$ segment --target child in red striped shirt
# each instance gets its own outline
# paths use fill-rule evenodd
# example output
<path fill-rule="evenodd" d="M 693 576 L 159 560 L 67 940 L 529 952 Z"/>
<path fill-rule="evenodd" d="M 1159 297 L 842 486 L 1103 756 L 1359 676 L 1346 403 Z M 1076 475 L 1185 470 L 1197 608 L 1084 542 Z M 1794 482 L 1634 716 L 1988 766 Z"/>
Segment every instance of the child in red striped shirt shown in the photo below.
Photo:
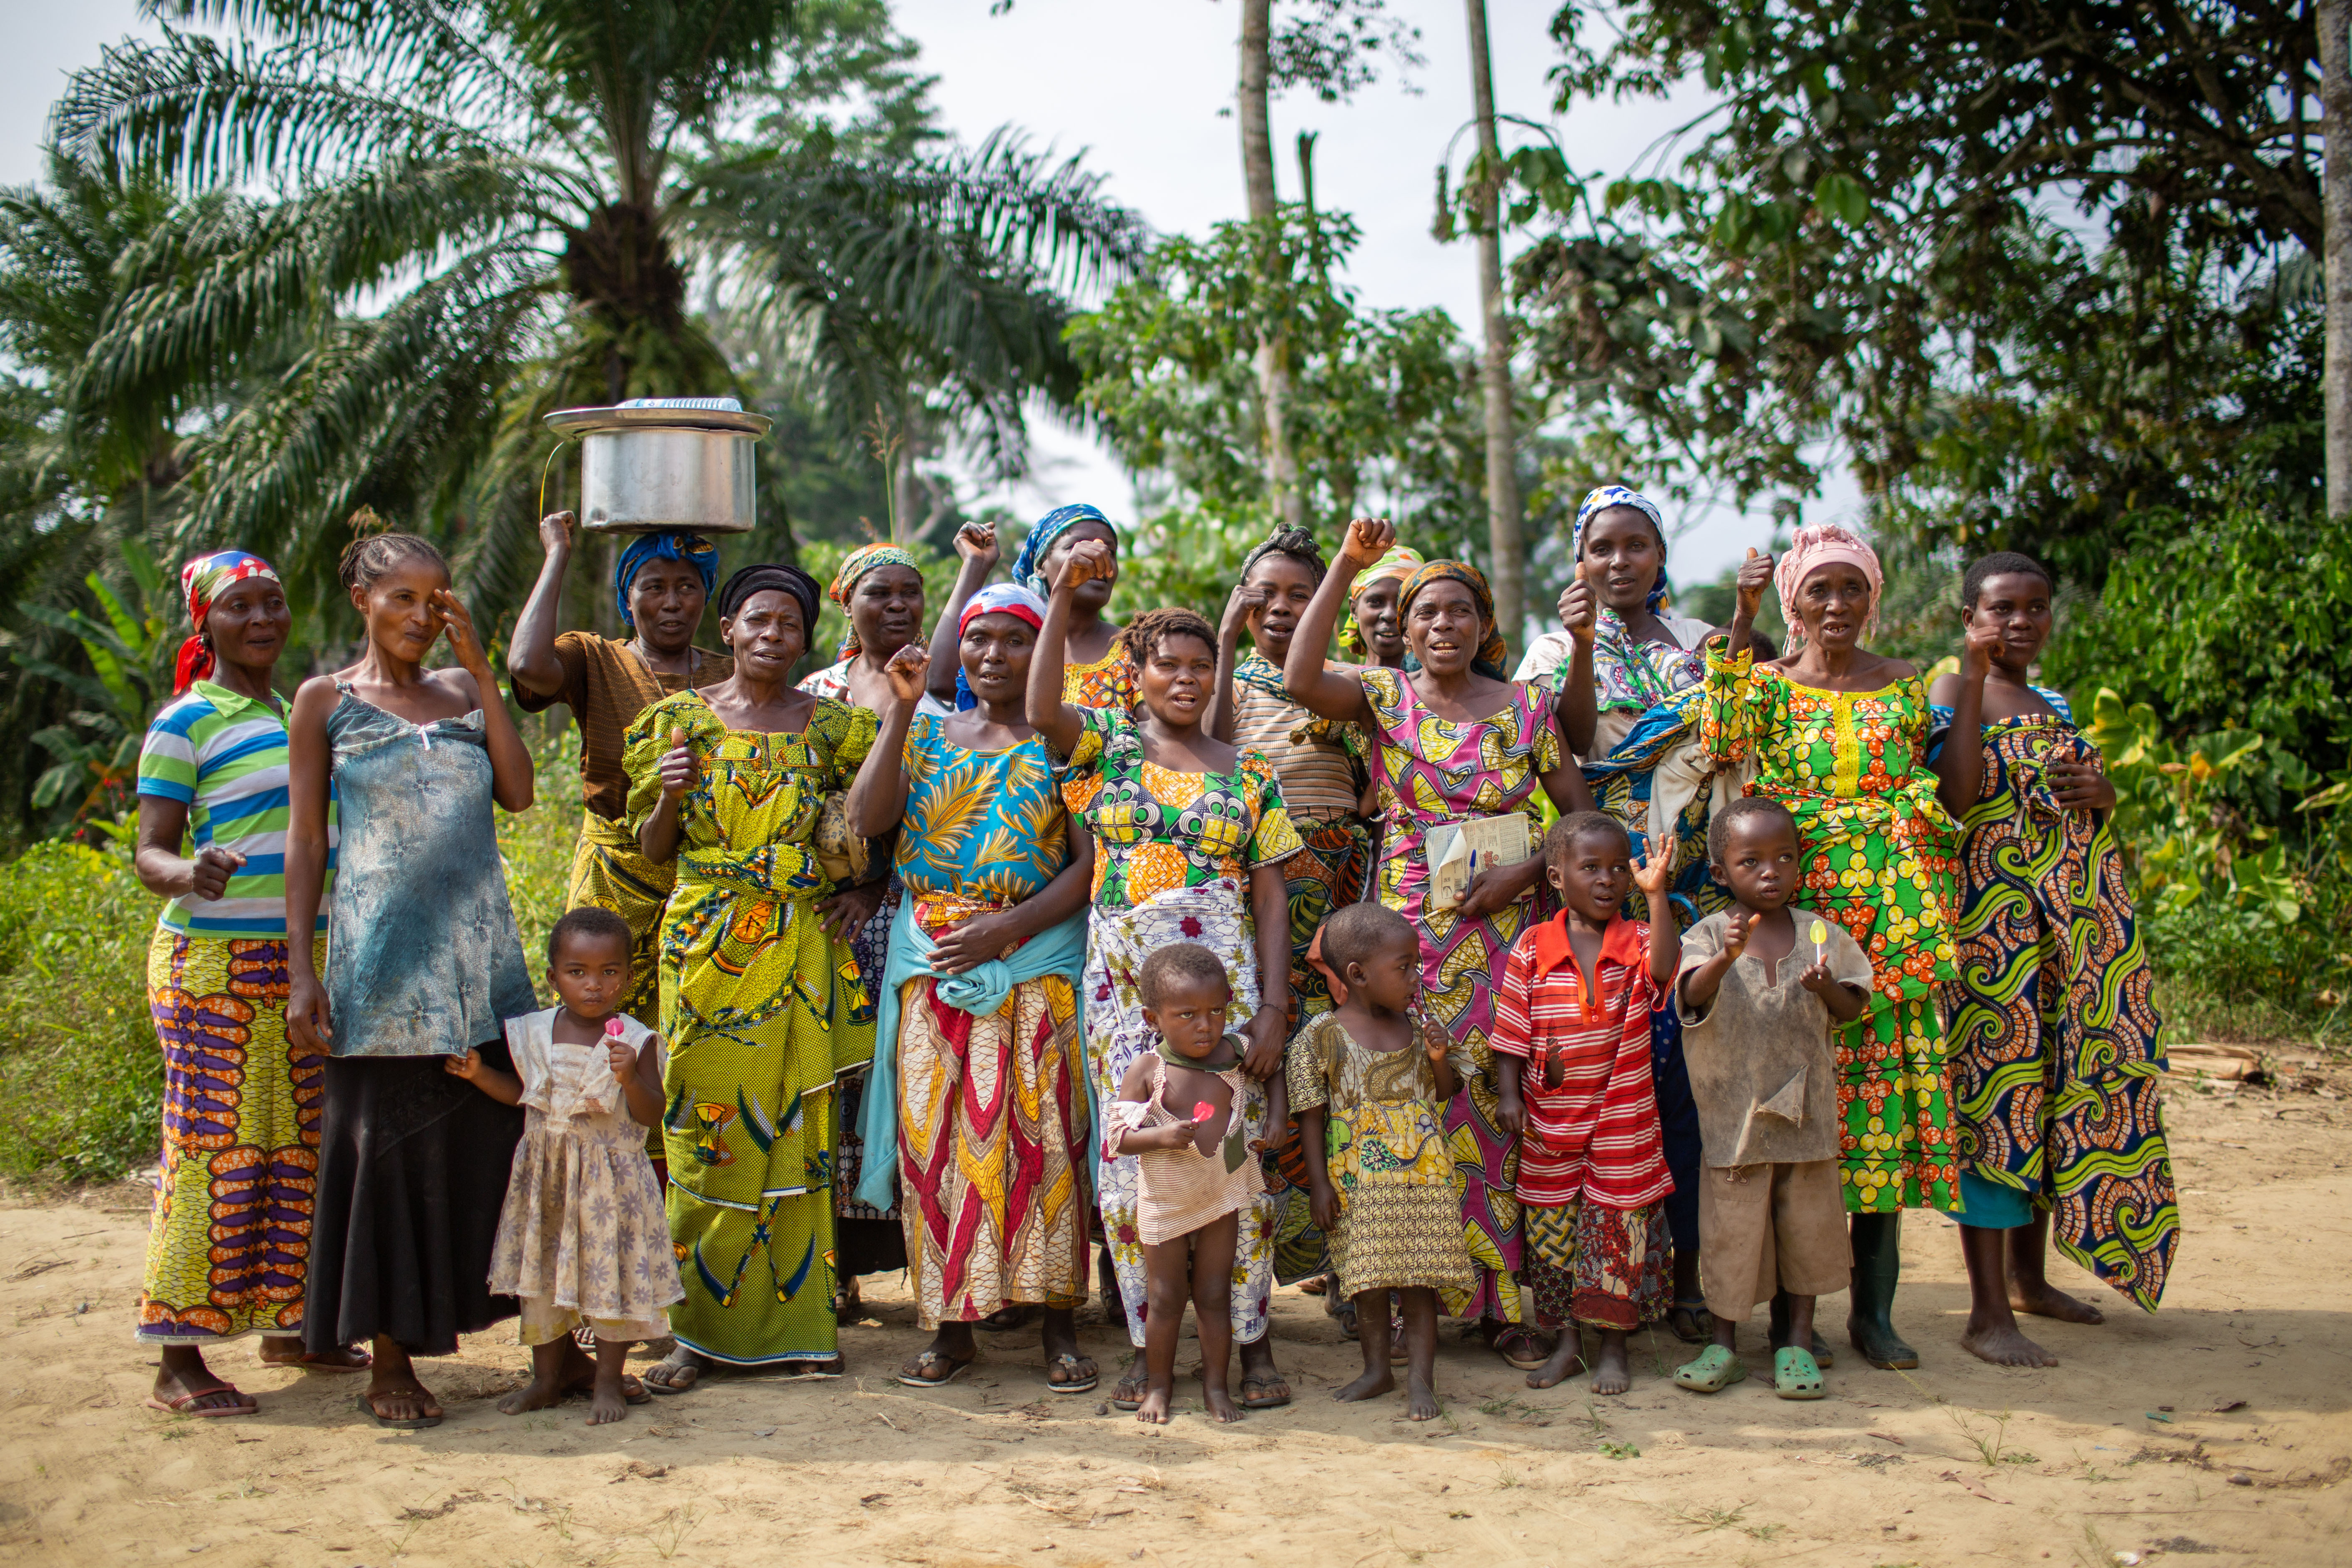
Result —
<path fill-rule="evenodd" d="M 1662 1315 L 1670 1297 L 1671 1245 L 1662 1201 L 1672 1191 L 1651 1078 L 1651 1014 L 1667 997 L 1681 948 L 1672 914 L 1652 921 L 1626 921 L 1621 913 L 1629 885 L 1642 889 L 1654 911 L 1662 908 L 1672 869 L 1672 855 L 1654 856 L 1633 870 L 1629 836 L 1613 817 L 1580 811 L 1558 821 L 1544 842 L 1547 875 L 1565 907 L 1558 918 L 1528 928 L 1513 946 L 1495 997 L 1496 1025 L 1491 1037 L 1502 1127 L 1520 1139 L 1517 1180 L 1523 1231 L 1523 1280 L 1532 1295 L 1538 1326 L 1560 1331 L 1553 1354 L 1526 1379 L 1530 1387 L 1550 1387 L 1583 1368 L 1580 1325 L 1593 1325 L 1601 1338 L 1591 1386 L 1595 1394 L 1622 1394 L 1630 1385 L 1629 1332 Z"/>

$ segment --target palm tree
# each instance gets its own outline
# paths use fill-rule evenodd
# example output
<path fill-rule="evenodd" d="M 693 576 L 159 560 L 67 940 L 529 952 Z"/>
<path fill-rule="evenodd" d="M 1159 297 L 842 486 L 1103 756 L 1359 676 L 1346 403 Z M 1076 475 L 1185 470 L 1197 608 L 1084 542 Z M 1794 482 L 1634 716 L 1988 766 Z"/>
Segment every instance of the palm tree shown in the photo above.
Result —
<path fill-rule="evenodd" d="M 1127 274 L 1142 257 L 1145 232 L 1074 160 L 1055 164 L 1002 132 L 975 150 L 927 153 L 833 132 L 789 110 L 795 9 L 787 0 L 145 0 L 162 39 L 121 44 L 73 80 L 55 116 L 59 145 L 81 160 L 110 158 L 189 184 L 279 192 L 251 207 L 246 243 L 127 300 L 92 355 L 97 385 L 206 376 L 282 354 L 289 329 L 301 344 L 257 394 L 190 439 L 197 481 L 174 544 L 240 542 L 324 587 L 347 515 L 361 504 L 427 523 L 456 542 L 478 607 L 496 615 L 521 588 L 548 410 L 631 396 L 730 391 L 737 380 L 696 311 L 712 303 L 759 319 L 845 431 L 883 410 L 950 420 L 1002 472 L 1022 468 L 1024 399 L 1073 408 L 1079 378 L 1060 342 L 1070 293 Z M 803 30 L 877 9 L 872 0 L 803 1 Z"/>

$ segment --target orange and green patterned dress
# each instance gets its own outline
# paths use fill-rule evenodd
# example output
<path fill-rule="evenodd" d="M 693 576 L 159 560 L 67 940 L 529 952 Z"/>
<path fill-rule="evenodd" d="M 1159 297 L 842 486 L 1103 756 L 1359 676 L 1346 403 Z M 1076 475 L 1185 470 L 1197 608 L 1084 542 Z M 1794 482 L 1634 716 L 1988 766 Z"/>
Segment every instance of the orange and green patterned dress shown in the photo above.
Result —
<path fill-rule="evenodd" d="M 1802 841 L 1805 877 L 1797 903 L 1843 925 L 1871 959 L 1877 995 L 1865 1014 L 1840 1030 L 1841 1181 L 1849 1212 L 1885 1213 L 1913 1205 L 1952 1211 L 1960 1201 L 1943 1025 L 1935 989 L 1957 976 L 1950 927 L 1958 911 L 1957 826 L 1938 798 L 1926 754 L 1932 721 L 1924 681 L 1915 674 L 1873 692 L 1836 692 L 1801 685 L 1742 652 L 1708 654 L 1701 734 L 1707 750 L 1722 763 L 1754 763 L 1755 775 L 1744 793 L 1776 798 L 1794 815 Z"/>

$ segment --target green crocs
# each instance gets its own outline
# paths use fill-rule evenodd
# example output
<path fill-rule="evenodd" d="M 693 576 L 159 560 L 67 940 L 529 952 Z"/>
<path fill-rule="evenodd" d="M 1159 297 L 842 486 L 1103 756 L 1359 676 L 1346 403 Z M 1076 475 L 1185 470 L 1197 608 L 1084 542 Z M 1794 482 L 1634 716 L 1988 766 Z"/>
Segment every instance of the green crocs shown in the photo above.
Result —
<path fill-rule="evenodd" d="M 1678 1369 L 1674 1375 L 1675 1384 L 1697 1393 L 1713 1394 L 1746 1379 L 1748 1374 L 1747 1367 L 1733 1351 L 1712 1343 L 1695 1359 Z"/>
<path fill-rule="evenodd" d="M 1811 1353 L 1802 1347 L 1788 1346 L 1777 1352 L 1774 1357 L 1774 1373 L 1775 1392 L 1780 1398 L 1791 1400 L 1817 1400 L 1825 1396 L 1825 1384 L 1819 1366 Z"/>

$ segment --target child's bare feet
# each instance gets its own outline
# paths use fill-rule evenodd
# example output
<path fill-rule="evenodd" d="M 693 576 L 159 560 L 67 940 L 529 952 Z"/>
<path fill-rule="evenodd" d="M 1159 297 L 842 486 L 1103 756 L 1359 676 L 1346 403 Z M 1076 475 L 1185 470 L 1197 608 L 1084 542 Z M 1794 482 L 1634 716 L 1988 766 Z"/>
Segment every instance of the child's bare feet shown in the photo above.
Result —
<path fill-rule="evenodd" d="M 1172 1389 L 1166 1384 L 1151 1384 L 1146 1386 L 1136 1417 L 1139 1422 L 1155 1425 L 1164 1425 L 1169 1423 Z"/>
<path fill-rule="evenodd" d="M 2053 1367 L 2059 1364 L 2058 1358 L 2022 1333 L 2012 1320 L 2005 1324 L 1995 1323 L 1979 1326 L 1972 1321 L 1965 1331 L 1960 1342 L 1964 1349 L 1992 1364 L 2020 1367 Z"/>
<path fill-rule="evenodd" d="M 1432 1384 L 1416 1369 L 1408 1372 L 1407 1398 L 1407 1418 L 1413 1421 L 1425 1421 L 1438 1418 L 1442 1411 Z"/>
<path fill-rule="evenodd" d="M 535 1374 L 531 1381 L 522 1387 L 510 1393 L 499 1400 L 498 1407 L 501 1414 L 510 1415 L 550 1407 L 561 1403 L 566 1397 L 566 1389 L 561 1377 L 544 1377 Z"/>
<path fill-rule="evenodd" d="M 1340 1402 L 1357 1402 L 1391 1392 L 1395 1388 L 1394 1378 L 1383 1355 L 1381 1365 L 1376 1369 L 1368 1369 L 1356 1379 L 1333 1393 L 1334 1399 Z"/>
<path fill-rule="evenodd" d="M 2095 1306 L 2055 1289 L 2045 1280 L 2029 1281 L 2012 1278 L 2008 1296 L 2012 1310 L 2075 1323 L 2095 1325 L 2105 1323 L 2104 1315 Z M 2010 1363 L 2004 1364 L 2032 1364 Z"/>
<path fill-rule="evenodd" d="M 1241 1421 L 1244 1417 L 1242 1409 L 1234 1403 L 1228 1388 L 1216 1382 L 1213 1382 L 1204 1376 L 1202 1380 L 1203 1399 L 1209 1414 L 1221 1424 L 1230 1424 Z"/>
<path fill-rule="evenodd" d="M 1601 1348 L 1593 1366 L 1591 1388 L 1595 1394 L 1611 1395 L 1622 1394 L 1631 1387 L 1630 1356 L 1625 1334 L 1619 1332 L 1605 1332 L 1601 1337 Z"/>
<path fill-rule="evenodd" d="M 625 1420 L 627 1415 L 627 1402 L 621 1384 L 616 1379 L 608 1386 L 604 1379 L 599 1377 L 591 1394 L 591 1409 L 585 1424 L 593 1426 Z"/>
<path fill-rule="evenodd" d="M 1554 1349 L 1541 1365 L 1527 1373 L 1525 1381 L 1528 1386 L 1538 1389 L 1550 1388 L 1586 1368 L 1580 1355 L 1580 1335 L 1572 1324 L 1563 1326 Z"/>

